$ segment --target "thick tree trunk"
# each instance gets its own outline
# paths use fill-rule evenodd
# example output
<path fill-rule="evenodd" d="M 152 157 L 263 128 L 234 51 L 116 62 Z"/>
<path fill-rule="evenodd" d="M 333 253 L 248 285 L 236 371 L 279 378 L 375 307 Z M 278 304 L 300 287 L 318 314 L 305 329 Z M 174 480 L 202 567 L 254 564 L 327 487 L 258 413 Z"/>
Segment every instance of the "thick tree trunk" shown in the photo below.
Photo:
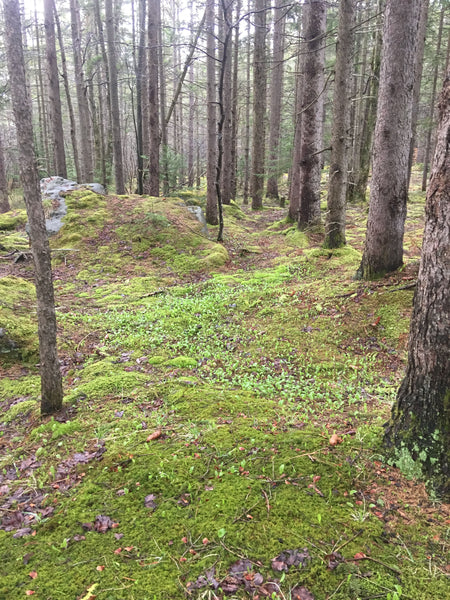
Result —
<path fill-rule="evenodd" d="M 407 372 L 399 390 L 385 434 L 385 442 L 394 448 L 394 459 L 399 464 L 408 459 L 413 459 L 425 477 L 432 485 L 437 495 L 446 501 L 450 501 L 450 349 L 448 337 L 450 326 L 450 73 L 447 74 L 439 105 L 440 118 L 434 162 L 427 195 L 425 230 L 410 332 Z"/>
<path fill-rule="evenodd" d="M 246 71 L 246 86 L 245 109 L 245 123 L 244 146 L 244 165 L 243 188 L 243 202 L 246 206 L 248 203 L 250 183 L 250 115 L 251 93 L 251 43 L 250 18 L 248 18 L 247 23 Z"/>
<path fill-rule="evenodd" d="M 206 219 L 207 223 L 211 225 L 218 225 L 217 199 L 216 188 L 215 183 L 216 179 L 217 133 L 216 104 L 217 100 L 216 96 L 215 79 L 215 44 L 214 23 L 215 19 L 214 0 L 207 0 L 206 9 L 207 57 L 207 154 L 207 186 Z"/>
<path fill-rule="evenodd" d="M 222 5 L 224 24 L 224 33 L 222 61 L 221 68 L 223 71 L 222 102 L 224 117 L 222 133 L 223 149 L 223 154 L 221 174 L 221 199 L 223 204 L 229 205 L 232 197 L 232 173 L 233 169 L 232 158 L 232 115 L 231 111 L 232 107 L 232 32 L 230 29 L 230 25 L 232 10 L 232 2 L 228 2 L 228 6 L 225 2 Z M 227 38 L 226 47 L 225 51 L 225 38 Z"/>
<path fill-rule="evenodd" d="M 161 140 L 160 135 L 159 104 L 159 84 L 158 69 L 159 63 L 158 54 L 159 36 L 160 4 L 159 0 L 149 0 L 148 21 L 148 36 L 149 50 L 148 73 L 149 123 L 148 121 L 149 135 L 149 146 L 148 179 L 146 183 L 146 193 L 152 196 L 159 197 L 159 192 L 160 165 L 159 156 L 159 152 Z"/>
<path fill-rule="evenodd" d="M 254 43 L 253 72 L 253 130 L 252 153 L 251 194 L 252 198 L 252 209 L 257 210 L 261 209 L 263 205 L 262 201 L 264 190 L 265 160 L 266 102 L 266 10 L 266 0 L 254 0 L 254 6 L 255 10 L 254 19 L 255 32 Z"/>
<path fill-rule="evenodd" d="M 65 153 L 62 115 L 58 69 L 56 52 L 55 33 L 54 19 L 53 12 L 54 0 L 44 0 L 45 21 L 44 22 L 46 42 L 46 51 L 48 82 L 49 110 L 49 117 L 52 133 L 53 151 L 56 175 L 67 178 L 67 173 Z"/>
<path fill-rule="evenodd" d="M 114 162 L 114 166 L 116 194 L 125 194 L 125 186 L 123 165 L 122 142 L 121 134 L 119 98 L 118 89 L 117 64 L 115 28 L 112 0 L 105 0 L 105 13 L 108 59 L 109 86 L 110 94 L 112 126 Z"/>
<path fill-rule="evenodd" d="M 5 31 L 8 65 L 12 102 L 19 149 L 21 175 L 30 229 L 30 235 L 35 268 L 35 275 L 41 379 L 41 414 L 53 413 L 61 408 L 63 396 L 61 376 L 57 351 L 56 336 L 57 331 L 56 324 L 50 250 L 45 225 L 45 219 L 41 199 L 39 178 L 36 163 L 33 141 L 31 98 L 27 87 L 23 52 L 19 0 L 4 0 Z"/>
<path fill-rule="evenodd" d="M 138 54 L 135 71 L 136 81 L 136 129 L 137 163 L 137 193 L 143 195 L 144 169 L 144 162 L 143 155 L 145 154 L 144 149 L 143 122 L 143 108 L 145 101 L 143 96 L 144 82 L 146 75 L 146 53 L 145 49 L 146 29 L 145 25 L 146 21 L 146 8 L 147 0 L 139 0 L 139 16 L 138 21 L 139 37 Z"/>
<path fill-rule="evenodd" d="M 10 211 L 10 206 L 8 192 L 8 186 L 6 172 L 4 150 L 3 142 L 2 137 L 0 132 L 0 214 Z"/>
<path fill-rule="evenodd" d="M 327 4 L 325 0 L 307 0 L 311 6 L 307 26 L 305 33 L 308 56 L 305 65 L 302 117 L 302 130 L 300 152 L 300 187 L 298 225 L 300 229 L 320 222 L 320 194 L 322 135 L 323 131 L 324 85 L 326 17 Z"/>
<path fill-rule="evenodd" d="M 421 0 L 388 0 L 383 31 L 384 46 L 382 55 L 378 112 L 375 131 L 373 169 L 369 212 L 364 253 L 357 277 L 368 279 L 379 277 L 400 267 L 403 262 L 403 239 L 406 210 L 409 159 L 415 59 Z"/>
<path fill-rule="evenodd" d="M 270 112 L 269 135 L 269 143 L 268 152 L 269 156 L 268 177 L 266 191 L 266 196 L 278 200 L 279 196 L 278 186 L 279 168 L 279 151 L 281 116 L 281 101 L 283 94 L 284 50 L 284 32 L 286 12 L 284 0 L 277 0 L 273 18 L 274 22 L 272 63 L 271 67 L 272 73 L 270 92 Z"/>
<path fill-rule="evenodd" d="M 89 182 L 93 180 L 92 135 L 87 95 L 87 88 L 85 82 L 83 68 L 83 59 L 81 45 L 81 27 L 78 0 L 70 0 L 71 19 L 73 52 L 74 56 L 75 76 L 76 90 L 77 94 L 80 130 L 81 167 L 83 182 Z"/>
<path fill-rule="evenodd" d="M 239 122 L 238 115 L 238 89 L 239 83 L 238 79 L 239 67 L 239 28 L 240 20 L 241 0 L 237 0 L 236 7 L 236 13 L 234 21 L 236 25 L 234 26 L 235 31 L 233 51 L 233 71 L 232 84 L 231 129 L 231 162 L 232 166 L 231 181 L 231 197 L 235 200 L 237 193 L 237 148 L 238 126 Z"/>
<path fill-rule="evenodd" d="M 348 175 L 348 157 L 350 133 L 350 101 L 348 83 L 351 79 L 353 44 L 353 30 L 355 10 L 355 0 L 341 0 L 339 7 L 339 18 L 335 73 L 335 82 L 333 104 L 332 146 L 330 162 L 328 197 L 327 201 L 326 234 L 324 246 L 328 248 L 337 248 L 345 245 L 346 198 Z"/>

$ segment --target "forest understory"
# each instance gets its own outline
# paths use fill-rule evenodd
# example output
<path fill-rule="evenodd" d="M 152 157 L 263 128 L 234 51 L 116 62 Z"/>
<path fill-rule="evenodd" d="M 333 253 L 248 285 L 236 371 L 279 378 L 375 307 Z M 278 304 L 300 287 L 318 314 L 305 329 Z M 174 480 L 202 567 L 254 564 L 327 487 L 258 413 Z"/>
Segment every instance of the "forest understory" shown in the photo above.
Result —
<path fill-rule="evenodd" d="M 175 197 L 99 196 L 86 189 L 66 196 L 69 211 L 61 232 L 51 238 L 61 361 L 65 392 L 64 410 L 50 418 L 39 416 L 39 372 L 33 272 L 25 229 L 26 213 L 18 205 L 0 218 L 0 411 L 0 600 L 14 600 L 27 596 L 57 600 L 277 598 L 296 600 L 443 600 L 448 597 L 450 509 L 429 496 L 407 455 L 400 471 L 385 459 L 381 435 L 405 367 L 409 324 L 423 230 L 424 194 L 418 191 L 417 174 L 409 200 L 405 234 L 405 266 L 375 283 L 352 279 L 360 263 L 368 206 L 349 205 L 346 248 L 325 251 L 321 227 L 301 232 L 286 220 L 286 210 L 274 205 L 255 212 L 240 204 L 225 205 L 225 244 L 215 244 L 216 227 L 203 228 L 185 206 L 205 206 L 204 192 L 186 190 Z"/>

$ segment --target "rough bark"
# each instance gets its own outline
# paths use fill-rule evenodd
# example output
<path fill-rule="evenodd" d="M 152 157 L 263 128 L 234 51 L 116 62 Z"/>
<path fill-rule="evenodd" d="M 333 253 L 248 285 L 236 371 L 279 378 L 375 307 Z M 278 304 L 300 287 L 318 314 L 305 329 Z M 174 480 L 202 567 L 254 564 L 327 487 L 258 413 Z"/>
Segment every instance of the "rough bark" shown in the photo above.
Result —
<path fill-rule="evenodd" d="M 244 146 L 244 164 L 243 187 L 243 202 L 246 206 L 248 203 L 250 183 L 250 115 L 251 93 L 251 43 L 250 20 L 248 17 L 247 24 L 247 37 L 246 60 L 246 85 L 245 108 L 245 123 Z"/>
<path fill-rule="evenodd" d="M 145 26 L 146 20 L 146 0 L 139 0 L 139 16 L 138 21 L 139 37 L 138 54 L 135 71 L 136 81 L 136 131 L 137 153 L 137 193 L 143 195 L 144 169 L 144 137 L 143 118 L 145 101 L 143 95 L 143 89 L 145 89 L 144 80 L 146 77 L 146 53 L 145 48 L 146 30 Z"/>
<path fill-rule="evenodd" d="M 8 186 L 6 172 L 3 141 L 2 137 L 0 132 L 0 214 L 10 211 L 10 206 L 8 194 Z"/>
<path fill-rule="evenodd" d="M 431 96 L 429 108 L 429 120 L 426 141 L 424 163 L 422 177 L 422 191 L 426 191 L 428 173 L 431 153 L 432 153 L 432 134 L 435 123 L 435 118 L 437 85 L 439 74 L 439 61 L 441 54 L 442 40 L 445 10 L 441 10 L 436 49 L 436 53 L 433 78 Z"/>
<path fill-rule="evenodd" d="M 55 167 L 55 174 L 67 179 L 67 172 L 64 143 L 64 139 L 59 79 L 56 50 L 54 18 L 53 13 L 54 0 L 44 0 L 44 23 L 46 43 L 46 53 L 48 84 L 49 108 L 49 119 L 52 132 L 53 151 Z"/>
<path fill-rule="evenodd" d="M 269 139 L 268 152 L 269 156 L 268 177 L 266 189 L 266 196 L 270 198 L 279 199 L 278 185 L 279 169 L 279 152 L 282 98 L 283 94 L 284 54 L 284 33 L 286 12 L 284 0 L 277 0 L 274 12 L 273 50 L 271 67 L 272 73 L 270 88 L 270 108 Z"/>
<path fill-rule="evenodd" d="M 237 0 L 236 6 L 235 23 L 235 32 L 233 50 L 233 67 L 232 88 L 231 125 L 231 163 L 232 167 L 231 178 L 231 197 L 236 199 L 237 189 L 237 138 L 239 119 L 238 107 L 239 85 L 238 77 L 239 69 L 239 30 L 240 20 L 241 0 Z"/>
<path fill-rule="evenodd" d="M 255 10 L 254 19 L 255 34 L 254 39 L 253 72 L 253 129 L 252 152 L 251 193 L 252 199 L 252 209 L 257 210 L 262 209 L 263 203 L 265 164 L 266 99 L 266 43 L 266 0 L 254 0 L 254 6 Z"/>
<path fill-rule="evenodd" d="M 159 63 L 158 56 L 159 34 L 160 6 L 159 0 L 149 0 L 148 11 L 148 41 L 149 49 L 148 72 L 148 94 L 149 120 L 148 124 L 149 132 L 149 150 L 148 177 L 145 188 L 146 193 L 152 196 L 159 197 L 159 187 L 160 169 L 159 152 L 161 140 L 160 135 L 159 104 Z"/>
<path fill-rule="evenodd" d="M 78 107 L 81 158 L 80 163 L 83 182 L 89 182 L 93 180 L 92 134 L 87 95 L 87 87 L 85 81 L 83 69 L 83 60 L 81 44 L 81 27 L 78 0 L 70 0 L 72 41 L 74 60 L 76 91 L 77 95 Z"/>
<path fill-rule="evenodd" d="M 350 134 L 350 108 L 349 83 L 351 79 L 353 44 L 353 30 L 355 11 L 355 0 L 341 0 L 339 7 L 339 18 L 335 73 L 334 95 L 333 102 L 332 132 L 329 185 L 328 189 L 325 248 L 337 248 L 345 245 L 346 198 L 348 175 L 348 158 Z"/>
<path fill-rule="evenodd" d="M 303 97 L 301 143 L 300 150 L 300 180 L 298 226 L 304 228 L 320 222 L 320 191 L 322 136 L 323 130 L 324 86 L 326 16 L 327 4 L 325 0 L 307 0 L 311 6 L 305 34 L 308 57 L 305 63 L 305 67 Z"/>
<path fill-rule="evenodd" d="M 446 501 L 450 501 L 450 349 L 448 335 L 450 328 L 450 73 L 448 73 L 440 99 L 439 108 L 440 115 L 434 161 L 427 194 L 425 231 L 410 331 L 407 372 L 399 390 L 385 434 L 385 440 L 388 446 L 394 447 L 394 458 L 400 465 L 406 458 L 414 460 L 439 497 Z"/>
<path fill-rule="evenodd" d="M 56 324 L 50 250 L 45 225 L 45 220 L 40 191 L 39 175 L 37 170 L 33 139 L 31 99 L 26 81 L 25 66 L 23 52 L 19 0 L 4 0 L 5 31 L 8 67 L 14 118 L 16 126 L 20 160 L 20 170 L 29 222 L 32 251 L 34 260 L 40 361 L 41 383 L 41 414 L 53 413 L 61 408 L 63 396 L 62 383 L 57 351 Z"/>
<path fill-rule="evenodd" d="M 377 120 L 375 128 L 373 170 L 365 247 L 361 264 L 357 273 L 357 277 L 368 279 L 379 277 L 400 267 L 403 262 L 403 239 L 406 210 L 413 93 L 414 68 L 421 0 L 389 0 L 386 9 L 383 33 L 384 45 L 381 62 L 380 85 Z"/>
<path fill-rule="evenodd" d="M 216 178 L 216 155 L 217 151 L 216 132 L 217 123 L 216 116 L 216 104 L 215 73 L 215 46 L 214 25 L 215 17 L 214 0 L 207 0 L 206 9 L 207 56 L 207 150 L 208 154 L 207 161 L 207 186 L 206 219 L 207 223 L 211 225 L 218 225 L 217 199 L 215 182 Z"/>
<path fill-rule="evenodd" d="M 413 94 L 412 120 L 411 129 L 412 130 L 408 170 L 408 189 L 410 184 L 411 172 L 413 163 L 417 129 L 417 125 L 419 113 L 420 92 L 422 79 L 426 33 L 428 17 L 429 0 L 422 0 L 422 4 L 418 32 L 418 39 L 415 66 L 415 76 Z"/>
<path fill-rule="evenodd" d="M 122 142 L 121 134 L 119 98 L 118 87 L 117 62 L 115 31 L 115 26 L 112 0 L 105 0 L 105 13 L 108 61 L 109 85 L 111 107 L 114 167 L 116 194 L 125 194 L 125 186 L 123 165 Z"/>

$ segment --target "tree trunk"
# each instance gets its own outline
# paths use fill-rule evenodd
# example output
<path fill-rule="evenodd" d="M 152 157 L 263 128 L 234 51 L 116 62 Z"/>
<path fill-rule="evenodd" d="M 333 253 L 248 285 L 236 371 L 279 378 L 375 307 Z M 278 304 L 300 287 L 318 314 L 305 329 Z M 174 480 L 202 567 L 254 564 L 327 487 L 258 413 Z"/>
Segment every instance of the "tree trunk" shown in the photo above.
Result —
<path fill-rule="evenodd" d="M 160 104 L 161 140 L 162 150 L 162 172 L 163 194 L 168 196 L 170 189 L 168 155 L 168 138 L 166 112 L 166 92 L 164 63 L 163 46 L 163 37 L 161 16 L 159 16 L 158 25 L 158 52 L 159 74 L 160 92 L 159 96 Z"/>
<path fill-rule="evenodd" d="M 114 166 L 116 193 L 120 195 L 125 193 L 125 187 L 123 165 L 122 142 L 121 135 L 119 98 L 118 91 L 117 64 L 115 30 L 114 18 L 112 0 L 105 0 L 105 15 L 107 43 L 109 82 L 112 124 L 114 162 Z"/>
<path fill-rule="evenodd" d="M 428 129 L 426 139 L 425 153 L 422 180 L 422 191 L 426 190 L 430 158 L 432 150 L 432 134 L 435 122 L 434 118 L 435 116 L 435 108 L 437 84 L 439 71 L 439 61 L 441 53 L 442 39 L 445 12 L 442 8 L 440 16 L 437 44 L 436 51 L 434 72 L 432 86 L 431 98 L 429 108 L 429 118 Z"/>
<path fill-rule="evenodd" d="M 261 209 L 263 205 L 262 201 L 264 190 L 265 158 L 266 102 L 266 0 L 254 0 L 254 6 L 255 10 L 254 19 L 255 34 L 254 41 L 253 74 L 253 130 L 252 153 L 251 194 L 252 198 L 252 209 L 257 210 Z"/>
<path fill-rule="evenodd" d="M 364 254 L 356 276 L 365 279 L 377 278 L 401 266 L 403 262 L 403 239 L 406 211 L 409 153 L 410 147 L 415 55 L 416 51 L 421 0 L 389 0 L 386 9 L 383 33 L 384 45 L 381 66 L 378 112 L 375 133 L 372 184 Z"/>
<path fill-rule="evenodd" d="M 311 8 L 311 4 L 307 3 L 302 6 L 301 25 L 301 35 L 299 38 L 299 53 L 297 63 L 296 90 L 295 99 L 294 128 L 294 139 L 292 157 L 292 161 L 289 180 L 289 200 L 288 219 L 294 222 L 298 222 L 299 210 L 300 188 L 301 184 L 300 177 L 300 164 L 302 133 L 302 120 L 303 116 L 302 112 L 305 64 L 307 57 L 307 51 L 305 37 L 305 33 Z"/>
<path fill-rule="evenodd" d="M 143 195 L 144 169 L 144 161 L 143 157 L 144 153 L 143 126 L 143 106 L 145 102 L 143 94 L 145 71 L 146 58 L 145 41 L 146 37 L 145 35 L 146 29 L 145 25 L 146 21 L 146 0 L 139 0 L 139 14 L 138 23 L 139 35 L 138 56 L 135 69 L 136 85 L 136 138 L 137 160 L 137 193 Z"/>
<path fill-rule="evenodd" d="M 450 355 L 448 335 L 450 327 L 450 160 L 450 73 L 448 73 L 441 96 L 439 106 L 440 117 L 434 161 L 427 195 L 426 210 L 426 219 L 422 251 L 410 331 L 407 373 L 399 390 L 385 434 L 385 442 L 394 448 L 394 459 L 399 465 L 406 459 L 412 459 L 432 485 L 436 494 L 445 501 L 450 501 Z"/>
<path fill-rule="evenodd" d="M 93 178 L 92 136 L 91 126 L 87 95 L 87 90 L 84 77 L 83 68 L 83 59 L 81 45 L 81 27 L 78 0 L 70 0 L 71 22 L 75 72 L 75 78 L 78 106 L 80 129 L 81 169 L 83 182 L 91 182 Z"/>
<path fill-rule="evenodd" d="M 58 69 L 56 52 L 55 33 L 53 10 L 54 0 L 44 0 L 45 22 L 44 22 L 46 42 L 46 51 L 48 82 L 49 108 L 49 118 L 52 130 L 53 151 L 56 175 L 67 178 L 67 172 L 65 154 L 62 115 Z"/>
<path fill-rule="evenodd" d="M 222 136 L 223 149 L 223 153 L 221 175 L 221 199 L 223 204 L 229 205 L 232 197 L 232 174 L 233 170 L 232 157 L 232 53 L 232 33 L 231 28 L 232 2 L 226 3 L 222 1 L 222 8 L 224 24 L 224 38 L 221 40 L 223 45 L 222 61 L 220 66 L 223 71 L 222 101 L 222 105 L 224 116 Z"/>
<path fill-rule="evenodd" d="M 56 324 L 50 250 L 45 225 L 45 220 L 40 191 L 40 186 L 33 143 L 31 98 L 27 86 L 23 51 L 19 4 L 19 0 L 4 0 L 5 33 L 9 76 L 14 117 L 16 126 L 20 160 L 20 168 L 26 206 L 29 221 L 31 242 L 35 268 L 35 275 L 41 379 L 41 414 L 53 413 L 61 408 L 63 399 L 62 382 L 57 351 L 56 336 L 57 331 Z"/>
<path fill-rule="evenodd" d="M 300 151 L 300 188 L 298 225 L 300 229 L 320 222 L 320 195 L 321 161 L 323 122 L 324 92 L 325 41 L 326 27 L 326 0 L 308 0 L 310 11 L 305 33 L 308 56 L 305 65 L 302 117 L 302 131 Z"/>
<path fill-rule="evenodd" d="M 48 115 L 46 109 L 47 104 L 42 73 L 40 34 L 38 23 L 37 12 L 35 9 L 35 27 L 36 45 L 37 65 L 36 76 L 37 100 L 39 119 L 42 157 L 41 155 L 41 164 L 43 164 L 47 174 L 54 173 L 54 159 L 53 152 L 50 156 L 48 125 Z"/>
<path fill-rule="evenodd" d="M 286 13 L 284 0 L 277 0 L 273 18 L 274 22 L 272 63 L 271 67 L 272 73 L 270 92 L 270 113 L 269 136 L 269 145 L 268 152 L 269 156 L 268 177 L 266 191 L 266 196 L 278 200 L 279 196 L 278 186 L 279 168 L 279 149 L 281 117 L 281 101 L 283 94 L 284 50 L 284 33 Z"/>
<path fill-rule="evenodd" d="M 418 42 L 416 54 L 415 69 L 415 76 L 413 94 L 412 120 L 411 129 L 412 130 L 408 170 L 408 190 L 410 181 L 415 149 L 417 126 L 419 112 L 420 92 L 421 87 L 423 66 L 426 35 L 428 16 L 429 0 L 422 0 L 421 12 L 420 17 L 418 35 Z"/>
<path fill-rule="evenodd" d="M 207 153 L 207 186 L 206 219 L 207 223 L 211 225 L 218 225 L 217 198 L 215 182 L 216 178 L 217 135 L 216 130 L 217 126 L 216 111 L 215 64 L 215 36 L 214 31 L 215 13 L 214 0 L 207 0 L 206 9 L 207 53 Z"/>
<path fill-rule="evenodd" d="M 159 0 L 149 0 L 148 23 L 148 38 L 149 50 L 148 73 L 149 123 L 148 121 L 149 135 L 149 167 L 148 179 L 146 183 L 146 193 L 152 196 L 159 197 L 159 186 L 160 166 L 159 157 L 160 141 L 159 101 L 158 54 L 159 37 L 158 33 L 160 17 L 160 4 Z"/>
<path fill-rule="evenodd" d="M 251 93 L 251 32 L 250 28 L 251 24 L 250 18 L 247 19 L 247 30 L 246 75 L 245 121 L 244 150 L 244 164 L 243 187 L 243 202 L 246 206 L 248 203 L 250 183 L 250 115 Z"/>
<path fill-rule="evenodd" d="M 237 147 L 238 125 L 239 121 L 238 116 L 238 92 L 239 52 L 239 28 L 240 20 L 241 0 L 237 0 L 236 6 L 235 27 L 235 33 L 233 51 L 233 66 L 232 89 L 231 124 L 231 198 L 235 199 L 237 194 Z"/>
<path fill-rule="evenodd" d="M 55 7 L 54 10 L 54 17 L 57 30 L 60 52 L 61 56 L 62 74 L 67 105 L 68 109 L 70 124 L 70 131 L 74 164 L 75 168 L 76 176 L 78 182 L 81 182 L 82 176 L 78 150 L 78 144 L 76 132 L 76 124 L 69 86 L 65 49 L 63 41 L 59 18 Z"/>
<path fill-rule="evenodd" d="M 0 214 L 10 211 L 10 208 L 8 192 L 8 188 L 6 172 L 5 163 L 4 150 L 2 137 L 0 132 Z"/>
<path fill-rule="evenodd" d="M 332 133 L 329 184 L 328 190 L 325 247 L 330 248 L 337 248 L 345 245 L 346 196 L 348 177 L 348 157 L 350 130 L 350 101 L 348 84 L 351 79 L 353 44 L 353 30 L 355 11 L 355 0 L 341 0 L 339 7 L 339 18 L 334 87 Z"/>

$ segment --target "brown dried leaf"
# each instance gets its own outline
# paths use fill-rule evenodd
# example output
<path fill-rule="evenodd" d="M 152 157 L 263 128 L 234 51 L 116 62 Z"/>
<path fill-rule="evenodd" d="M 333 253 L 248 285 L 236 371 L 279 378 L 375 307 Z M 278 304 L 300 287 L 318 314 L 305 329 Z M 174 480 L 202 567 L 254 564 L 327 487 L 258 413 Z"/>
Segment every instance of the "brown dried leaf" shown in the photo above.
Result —
<path fill-rule="evenodd" d="M 147 442 L 155 440 L 161 437 L 162 433 L 161 429 L 158 429 L 156 430 L 148 436 L 146 440 Z"/>

